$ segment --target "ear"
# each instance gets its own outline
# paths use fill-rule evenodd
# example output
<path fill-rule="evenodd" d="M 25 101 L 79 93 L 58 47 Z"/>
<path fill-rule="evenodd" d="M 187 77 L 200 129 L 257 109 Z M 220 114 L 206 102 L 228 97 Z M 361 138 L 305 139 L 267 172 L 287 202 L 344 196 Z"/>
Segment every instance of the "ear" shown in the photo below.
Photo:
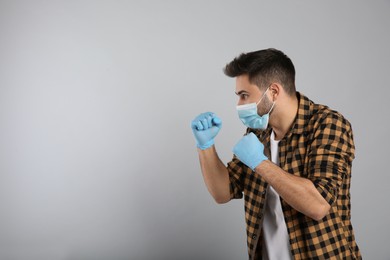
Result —
<path fill-rule="evenodd" d="M 272 83 L 270 87 L 270 91 L 269 91 L 272 98 L 272 100 L 276 100 L 283 90 L 282 86 L 278 83 Z"/>

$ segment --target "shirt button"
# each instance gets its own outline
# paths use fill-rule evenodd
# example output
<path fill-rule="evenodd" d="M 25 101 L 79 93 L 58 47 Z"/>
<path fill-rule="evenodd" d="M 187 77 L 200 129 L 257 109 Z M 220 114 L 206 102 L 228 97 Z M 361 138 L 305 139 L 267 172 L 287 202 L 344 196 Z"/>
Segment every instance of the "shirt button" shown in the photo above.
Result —
<path fill-rule="evenodd" d="M 259 212 L 258 217 L 260 220 L 263 216 L 263 214 L 261 213 L 260 214 Z"/>
<path fill-rule="evenodd" d="M 266 194 L 266 190 L 265 189 L 262 193 L 264 196 Z"/>
<path fill-rule="evenodd" d="M 252 237 L 255 241 L 256 239 L 256 235 L 253 235 Z"/>

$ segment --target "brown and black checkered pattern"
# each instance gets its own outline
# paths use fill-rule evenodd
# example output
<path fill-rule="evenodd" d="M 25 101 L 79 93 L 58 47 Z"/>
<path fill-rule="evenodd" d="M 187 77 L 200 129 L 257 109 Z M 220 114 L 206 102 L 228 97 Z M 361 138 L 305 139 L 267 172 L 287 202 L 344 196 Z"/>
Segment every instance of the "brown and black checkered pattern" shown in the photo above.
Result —
<path fill-rule="evenodd" d="M 329 213 L 321 221 L 316 221 L 299 212 L 290 206 L 281 198 L 282 207 L 289 234 L 291 253 L 294 259 L 361 259 L 360 252 L 355 240 L 350 218 L 350 195 L 351 167 L 354 156 L 354 145 L 352 131 L 350 124 L 342 115 L 325 106 L 316 104 L 300 93 L 297 93 L 299 104 L 298 113 L 293 127 L 279 143 L 279 151 L 280 167 L 291 174 L 310 179 L 320 193 L 331 206 Z M 233 156 L 233 160 L 227 164 L 230 177 L 230 183 L 231 199 L 245 198 L 245 214 L 247 230 L 247 240 L 249 259 L 261 259 L 262 251 L 262 234 L 261 230 L 263 218 L 264 205 L 267 193 L 267 183 L 257 174 Z M 254 132 L 265 147 L 265 154 L 270 158 L 270 136 L 272 129 L 269 128 L 263 131 L 248 129 L 248 132 Z"/>

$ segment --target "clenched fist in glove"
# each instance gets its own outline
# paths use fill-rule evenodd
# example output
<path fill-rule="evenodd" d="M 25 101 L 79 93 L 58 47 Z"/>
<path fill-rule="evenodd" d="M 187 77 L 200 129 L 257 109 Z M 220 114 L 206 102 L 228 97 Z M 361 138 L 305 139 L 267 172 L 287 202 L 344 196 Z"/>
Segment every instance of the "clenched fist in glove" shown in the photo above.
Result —
<path fill-rule="evenodd" d="M 250 168 L 254 171 L 257 166 L 263 161 L 268 159 L 264 154 L 264 148 L 263 144 L 262 144 L 254 133 L 249 133 L 249 134 L 245 136 L 234 146 L 233 151 L 233 152 L 238 158 L 241 161 Z"/>
<path fill-rule="evenodd" d="M 214 144 L 214 138 L 218 133 L 222 126 L 222 122 L 221 119 L 211 112 L 207 112 L 201 114 L 194 119 L 191 123 L 191 127 L 198 147 L 202 150 L 204 150 L 210 147 Z"/>

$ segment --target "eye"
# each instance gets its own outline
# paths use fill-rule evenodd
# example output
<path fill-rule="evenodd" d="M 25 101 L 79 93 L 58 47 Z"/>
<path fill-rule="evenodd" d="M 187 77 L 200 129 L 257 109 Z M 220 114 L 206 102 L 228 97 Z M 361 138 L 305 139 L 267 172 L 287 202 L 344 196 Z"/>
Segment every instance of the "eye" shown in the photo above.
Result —
<path fill-rule="evenodd" d="M 249 96 L 248 94 L 241 94 L 240 97 L 242 100 L 246 100 Z"/>

